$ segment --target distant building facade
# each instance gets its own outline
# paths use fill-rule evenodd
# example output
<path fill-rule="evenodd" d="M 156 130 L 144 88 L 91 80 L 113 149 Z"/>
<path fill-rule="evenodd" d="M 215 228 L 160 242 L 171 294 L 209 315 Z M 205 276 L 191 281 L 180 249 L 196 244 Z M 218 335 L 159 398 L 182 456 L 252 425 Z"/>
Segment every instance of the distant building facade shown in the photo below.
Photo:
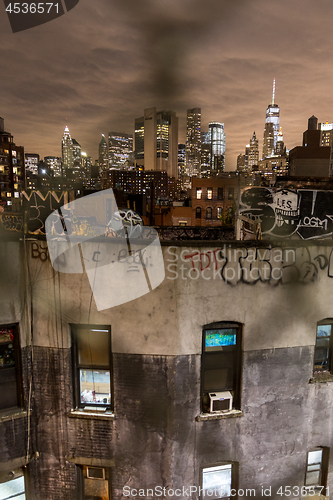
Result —
<path fill-rule="evenodd" d="M 290 175 L 295 176 L 320 177 L 327 177 L 331 175 L 331 146 L 321 146 L 321 130 L 317 130 L 317 118 L 313 115 L 308 121 L 308 129 L 303 134 L 303 146 L 297 146 L 290 151 L 289 156 L 289 165 Z"/>
<path fill-rule="evenodd" d="M 4 119 L 0 117 L 0 186 L 1 202 L 5 205 L 7 210 L 14 208 L 18 205 L 18 200 L 20 196 L 20 192 L 25 188 L 25 163 L 24 148 L 15 145 L 12 134 L 5 131 L 4 124 Z"/>
<path fill-rule="evenodd" d="M 169 176 L 178 177 L 178 119 L 175 113 L 171 111 L 161 111 L 157 112 L 155 107 L 144 110 L 144 116 L 135 120 L 135 165 L 144 167 L 145 170 L 149 170 L 166 171 Z"/>
<path fill-rule="evenodd" d="M 109 168 L 116 168 L 121 169 L 128 168 L 129 166 L 134 164 L 133 149 L 133 135 L 128 134 L 124 133 L 114 132 L 109 132 L 108 139 Z"/>
<path fill-rule="evenodd" d="M 191 176 L 200 176 L 201 172 L 201 108 L 187 109 L 187 120 L 186 143 L 186 156 L 187 174 Z"/>
<path fill-rule="evenodd" d="M 209 122 L 209 135 L 211 147 L 210 164 L 210 172 L 211 176 L 215 176 L 223 172 L 225 168 L 225 140 L 224 123 L 216 122 Z"/>
<path fill-rule="evenodd" d="M 39 154 L 37 154 L 25 153 L 25 170 L 26 172 L 30 172 L 34 174 L 37 174 L 38 172 L 38 164 L 40 160 L 40 158 Z"/>
<path fill-rule="evenodd" d="M 203 179 L 193 178 L 192 181 L 192 226 L 219 226 L 233 223 L 234 219 L 239 190 L 239 181 L 238 176 L 224 174 L 225 176 L 221 178 L 215 178 Z"/>

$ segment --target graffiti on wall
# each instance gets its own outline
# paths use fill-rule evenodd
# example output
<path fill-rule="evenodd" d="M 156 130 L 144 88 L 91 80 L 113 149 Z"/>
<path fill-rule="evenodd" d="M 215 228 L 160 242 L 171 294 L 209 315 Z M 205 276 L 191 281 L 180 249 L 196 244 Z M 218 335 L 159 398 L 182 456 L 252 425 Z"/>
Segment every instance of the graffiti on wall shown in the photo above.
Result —
<path fill-rule="evenodd" d="M 308 248 L 304 246 L 283 248 L 278 246 L 256 247 L 247 247 L 235 248 L 225 244 L 223 247 L 214 249 L 201 251 L 197 250 L 183 249 L 177 255 L 177 247 L 168 247 L 166 257 L 166 266 L 169 273 L 169 279 L 195 280 L 200 278 L 206 280 L 218 279 L 229 285 L 237 285 L 241 283 L 249 285 L 255 285 L 259 282 L 272 285 L 295 283 L 307 284 L 315 282 L 318 278 L 323 277 L 333 278 L 333 249 L 329 246 L 320 251 L 315 247 Z"/>
<path fill-rule="evenodd" d="M 284 189 L 273 190 L 263 187 L 252 187 L 243 191 L 241 196 L 240 213 L 245 216 L 254 220 L 259 218 L 261 221 L 261 231 L 263 235 L 268 235 L 276 237 L 288 237 L 295 235 L 304 240 L 309 239 L 328 237 L 332 236 L 333 228 L 333 191 L 300 189 L 296 190 Z"/>
<path fill-rule="evenodd" d="M 6 231 L 22 232 L 23 230 L 23 216 L 20 214 L 0 213 L 1 228 Z"/>
<path fill-rule="evenodd" d="M 39 191 L 34 190 L 29 193 L 24 191 L 22 192 L 23 198 L 23 205 L 25 212 L 27 215 L 27 229 L 29 234 L 45 234 L 45 226 L 44 226 L 46 218 L 55 210 L 68 203 L 68 192 L 62 192 L 58 195 L 53 191 L 49 191 L 44 195 Z"/>

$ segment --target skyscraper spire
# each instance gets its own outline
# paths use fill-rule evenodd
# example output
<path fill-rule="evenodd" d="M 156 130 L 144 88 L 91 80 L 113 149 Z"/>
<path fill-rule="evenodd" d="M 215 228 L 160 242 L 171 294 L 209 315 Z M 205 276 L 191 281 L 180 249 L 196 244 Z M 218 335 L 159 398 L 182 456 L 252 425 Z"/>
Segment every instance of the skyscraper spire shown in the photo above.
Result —
<path fill-rule="evenodd" d="M 274 104 L 275 96 L 275 77 L 273 80 L 273 86 L 272 99 L 271 104 Z"/>

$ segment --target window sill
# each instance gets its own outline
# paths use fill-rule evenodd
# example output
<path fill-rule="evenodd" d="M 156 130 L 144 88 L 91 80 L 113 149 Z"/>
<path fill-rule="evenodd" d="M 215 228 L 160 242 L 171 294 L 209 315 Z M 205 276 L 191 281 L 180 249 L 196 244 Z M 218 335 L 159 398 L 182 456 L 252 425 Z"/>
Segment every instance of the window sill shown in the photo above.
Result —
<path fill-rule="evenodd" d="M 311 384 L 320 383 L 333 382 L 333 374 L 329 373 L 323 373 L 319 374 L 320 373 L 316 374 L 310 379 L 309 383 Z"/>
<path fill-rule="evenodd" d="M 197 421 L 204 421 L 217 420 L 222 419 L 235 418 L 243 416 L 243 411 L 234 409 L 233 410 L 226 412 L 222 412 L 202 413 L 198 415 L 195 419 Z"/>
<path fill-rule="evenodd" d="M 115 419 L 115 415 L 113 412 L 109 411 L 104 412 L 92 411 L 94 410 L 89 411 L 81 409 L 75 409 L 68 413 L 67 414 L 68 417 L 77 418 L 90 419 L 94 418 L 102 420 L 113 420 Z"/>
<path fill-rule="evenodd" d="M 31 409 L 30 412 L 19 408 L 10 408 L 5 410 L 0 411 L 0 423 L 3 422 L 25 417 L 28 416 L 28 413 L 31 414 Z"/>

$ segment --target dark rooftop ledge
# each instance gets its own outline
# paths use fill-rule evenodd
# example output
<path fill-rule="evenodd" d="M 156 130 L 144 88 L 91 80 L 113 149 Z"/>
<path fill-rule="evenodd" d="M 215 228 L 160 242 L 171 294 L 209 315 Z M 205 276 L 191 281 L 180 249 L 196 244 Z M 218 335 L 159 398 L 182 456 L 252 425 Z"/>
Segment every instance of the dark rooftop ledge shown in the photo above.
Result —
<path fill-rule="evenodd" d="M 231 418 L 235 418 L 243 416 L 243 411 L 234 409 L 230 411 L 225 411 L 210 413 L 202 413 L 197 416 L 196 416 L 195 420 L 198 421 L 207 421 L 225 419 Z"/>
<path fill-rule="evenodd" d="M 77 410 L 72 410 L 71 412 L 67 413 L 67 416 L 70 417 L 88 419 L 96 419 L 94 418 L 101 420 L 114 420 L 115 418 L 115 414 L 110 411 L 105 412 L 87 411 L 80 410 L 76 409 Z"/>
<path fill-rule="evenodd" d="M 333 374 L 329 373 L 318 373 L 314 374 L 313 378 L 310 379 L 309 383 L 313 384 L 320 383 L 333 382 Z"/>

